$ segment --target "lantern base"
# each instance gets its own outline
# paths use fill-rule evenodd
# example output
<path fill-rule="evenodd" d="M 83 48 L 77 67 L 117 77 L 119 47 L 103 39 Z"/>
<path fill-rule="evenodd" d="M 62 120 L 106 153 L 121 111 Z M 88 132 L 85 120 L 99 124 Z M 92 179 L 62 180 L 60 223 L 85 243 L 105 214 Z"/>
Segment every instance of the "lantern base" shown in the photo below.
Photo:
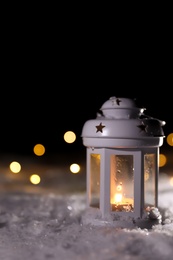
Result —
<path fill-rule="evenodd" d="M 138 218 L 133 217 L 128 215 L 128 216 L 123 215 L 123 216 L 112 214 L 107 214 L 109 215 L 103 218 L 101 212 L 98 208 L 91 208 L 93 207 L 86 209 L 87 210 L 83 213 L 81 222 L 85 225 L 98 226 L 112 226 L 118 228 L 126 228 L 130 229 L 137 228 L 137 227 L 143 229 L 151 229 L 154 225 L 161 224 L 162 220 L 161 215 L 157 218 L 150 218 L 149 215 L 147 215 L 142 218 L 136 217 Z"/>
<path fill-rule="evenodd" d="M 122 211 L 127 212 L 133 211 L 133 207 L 132 204 L 126 203 L 122 204 L 111 204 L 112 211 L 119 211 L 124 212 Z"/>

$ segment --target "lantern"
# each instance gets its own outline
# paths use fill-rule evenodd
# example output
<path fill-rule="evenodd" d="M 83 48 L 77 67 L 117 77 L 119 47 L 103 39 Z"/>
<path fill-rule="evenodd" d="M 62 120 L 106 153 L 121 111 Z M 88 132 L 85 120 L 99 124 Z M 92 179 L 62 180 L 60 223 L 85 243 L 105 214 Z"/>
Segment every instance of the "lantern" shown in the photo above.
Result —
<path fill-rule="evenodd" d="M 158 208 L 158 185 L 159 163 L 159 148 L 163 143 L 164 134 L 162 128 L 165 122 L 144 114 L 145 108 L 138 108 L 134 100 L 127 98 L 110 97 L 102 106 L 95 119 L 88 120 L 84 125 L 82 131 L 82 138 L 84 146 L 86 146 L 86 171 L 87 177 L 86 181 L 87 191 L 87 206 L 88 212 L 95 212 L 95 219 L 99 221 L 109 221 L 113 222 L 130 219 L 134 223 L 138 220 L 146 219 L 149 216 L 154 219 L 160 218 Z M 94 217 L 90 215 L 90 220 Z"/>

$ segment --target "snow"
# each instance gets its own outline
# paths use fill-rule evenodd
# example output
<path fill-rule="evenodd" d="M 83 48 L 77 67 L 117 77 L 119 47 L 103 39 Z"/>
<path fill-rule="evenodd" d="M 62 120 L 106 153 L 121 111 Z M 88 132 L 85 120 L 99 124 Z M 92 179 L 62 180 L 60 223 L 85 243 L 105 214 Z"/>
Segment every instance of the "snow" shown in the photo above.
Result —
<path fill-rule="evenodd" d="M 172 259 L 173 253 L 173 187 L 170 183 L 170 177 L 163 175 L 159 181 L 159 206 L 164 220 L 161 224 L 153 225 L 151 229 L 143 228 L 121 228 L 109 226 L 95 226 L 82 223 L 82 217 L 86 209 L 86 195 L 84 191 L 68 192 L 61 193 L 54 189 L 50 189 L 46 192 L 40 189 L 30 192 L 26 190 L 9 190 L 1 189 L 0 196 L 0 259 L 3 260 L 81 260 L 112 260 L 116 259 L 131 260 L 157 259 L 162 260 Z"/>

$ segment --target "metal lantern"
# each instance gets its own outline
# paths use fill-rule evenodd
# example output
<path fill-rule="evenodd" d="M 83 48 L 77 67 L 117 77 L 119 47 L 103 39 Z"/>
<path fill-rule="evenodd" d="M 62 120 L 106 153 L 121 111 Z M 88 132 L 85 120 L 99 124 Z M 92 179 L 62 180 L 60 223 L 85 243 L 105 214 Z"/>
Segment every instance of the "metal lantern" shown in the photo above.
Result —
<path fill-rule="evenodd" d="M 162 128 L 165 122 L 144 114 L 145 108 L 138 108 L 134 100 L 127 98 L 110 97 L 102 106 L 95 119 L 89 120 L 84 124 L 82 131 L 82 137 L 83 143 L 87 150 L 86 156 L 87 184 L 87 204 L 88 208 L 97 210 L 100 219 L 105 219 L 109 217 L 113 220 L 123 217 L 129 217 L 133 219 L 144 219 L 149 213 L 153 216 L 157 218 L 158 196 L 159 153 L 159 148 L 163 143 L 164 134 Z"/>

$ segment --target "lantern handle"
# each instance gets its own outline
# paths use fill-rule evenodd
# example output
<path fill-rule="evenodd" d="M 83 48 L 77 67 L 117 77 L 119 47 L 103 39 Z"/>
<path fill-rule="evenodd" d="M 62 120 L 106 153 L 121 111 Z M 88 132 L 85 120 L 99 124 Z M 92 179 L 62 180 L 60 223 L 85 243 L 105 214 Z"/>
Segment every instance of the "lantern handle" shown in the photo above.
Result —
<path fill-rule="evenodd" d="M 143 113 L 140 115 L 140 119 L 144 119 L 145 118 L 157 120 L 160 124 L 162 126 L 163 126 L 167 123 L 166 122 L 158 119 L 150 116 Z"/>

